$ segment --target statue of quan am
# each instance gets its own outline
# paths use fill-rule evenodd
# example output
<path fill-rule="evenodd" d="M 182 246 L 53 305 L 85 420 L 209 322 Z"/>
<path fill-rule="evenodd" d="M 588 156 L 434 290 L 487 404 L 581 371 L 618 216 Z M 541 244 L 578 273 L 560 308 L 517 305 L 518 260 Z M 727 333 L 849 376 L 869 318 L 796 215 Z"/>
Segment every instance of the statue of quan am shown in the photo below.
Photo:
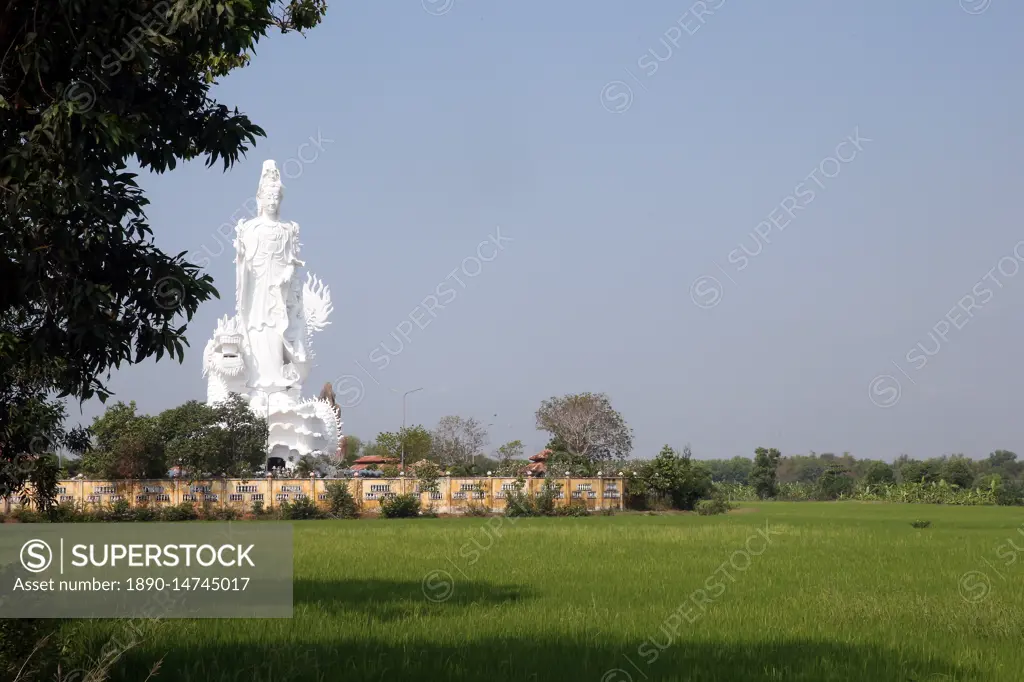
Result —
<path fill-rule="evenodd" d="M 313 365 L 311 336 L 329 324 L 328 318 L 333 309 L 329 289 L 317 277 L 306 273 L 300 254 L 299 225 L 279 219 L 284 190 L 279 171 L 273 159 L 264 162 L 257 192 L 258 215 L 236 226 L 236 308 L 234 317 L 222 317 L 204 352 L 204 376 L 208 376 L 208 405 L 224 401 L 232 392 L 244 396 L 255 413 L 268 418 L 270 456 L 279 457 L 288 465 L 307 453 L 336 452 L 341 434 L 340 413 L 324 399 L 301 399 L 302 387 Z"/>

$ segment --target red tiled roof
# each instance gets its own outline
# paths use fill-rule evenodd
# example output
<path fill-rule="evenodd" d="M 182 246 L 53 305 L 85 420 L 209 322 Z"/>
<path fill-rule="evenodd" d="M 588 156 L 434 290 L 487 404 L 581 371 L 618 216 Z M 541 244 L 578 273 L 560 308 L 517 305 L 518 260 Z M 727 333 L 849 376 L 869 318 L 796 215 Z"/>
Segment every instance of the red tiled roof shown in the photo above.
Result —
<path fill-rule="evenodd" d="M 381 456 L 372 455 L 358 458 L 353 462 L 356 464 L 383 464 L 395 462 L 394 458 L 388 458 Z"/>

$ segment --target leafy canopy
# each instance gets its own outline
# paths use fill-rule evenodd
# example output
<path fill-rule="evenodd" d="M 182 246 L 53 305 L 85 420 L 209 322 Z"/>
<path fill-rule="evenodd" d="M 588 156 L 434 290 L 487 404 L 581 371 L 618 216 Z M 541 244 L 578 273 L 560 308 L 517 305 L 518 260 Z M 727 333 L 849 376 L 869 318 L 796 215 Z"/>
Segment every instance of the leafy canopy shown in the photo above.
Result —
<path fill-rule="evenodd" d="M 105 399 L 110 393 L 101 380 L 114 368 L 151 357 L 183 358 L 186 326 L 200 303 L 217 295 L 211 279 L 181 255 L 166 254 L 157 247 L 144 210 L 148 202 L 128 164 L 160 174 L 181 162 L 203 158 L 208 166 L 221 161 L 226 170 L 265 132 L 237 110 L 215 101 L 208 92 L 217 78 L 247 64 L 259 40 L 275 27 L 284 33 L 316 27 L 326 10 L 326 0 L 51 0 L 9 0 L 0 11 L 0 243 L 0 449 L 0 488 L 17 490 L 31 477 L 31 467 L 7 466 L 26 456 L 37 457 L 41 442 L 70 447 L 82 441 L 81 432 L 66 443 L 63 409 L 50 395 Z"/>

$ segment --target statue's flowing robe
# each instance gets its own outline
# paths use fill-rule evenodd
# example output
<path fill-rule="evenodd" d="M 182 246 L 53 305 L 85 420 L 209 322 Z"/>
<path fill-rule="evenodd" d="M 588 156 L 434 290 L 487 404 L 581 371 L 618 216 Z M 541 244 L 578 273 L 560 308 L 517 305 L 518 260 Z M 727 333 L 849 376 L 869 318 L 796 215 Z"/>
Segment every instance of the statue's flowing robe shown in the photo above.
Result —
<path fill-rule="evenodd" d="M 262 216 L 238 226 L 236 290 L 238 313 L 249 341 L 251 357 L 254 361 L 250 382 L 254 387 L 265 389 L 294 385 L 300 379 L 292 362 L 304 362 L 306 358 L 304 321 L 301 290 L 296 270 L 303 264 L 298 258 L 298 227 L 295 223 L 274 222 Z"/>

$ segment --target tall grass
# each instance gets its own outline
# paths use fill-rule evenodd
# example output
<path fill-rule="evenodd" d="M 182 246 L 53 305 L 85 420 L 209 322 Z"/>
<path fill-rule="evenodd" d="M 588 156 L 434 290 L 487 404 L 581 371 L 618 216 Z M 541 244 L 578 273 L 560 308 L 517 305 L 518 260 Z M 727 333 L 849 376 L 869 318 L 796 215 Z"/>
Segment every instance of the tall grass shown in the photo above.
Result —
<path fill-rule="evenodd" d="M 1024 555 L 1008 566 L 997 552 L 1010 538 L 1023 548 L 1020 510 L 1009 508 L 758 502 L 722 516 L 621 514 L 614 517 L 372 520 L 354 524 L 320 520 L 295 524 L 295 612 L 291 620 L 170 620 L 143 630 L 139 643 L 126 653 L 112 680 L 144 680 L 155 661 L 163 660 L 158 680 L 197 682 L 552 680 L 597 682 L 774 680 L 779 682 L 1020 680 L 1024 664 Z M 99 620 L 67 622 L 62 632 L 71 660 L 95 656 L 119 623 Z M 990 578 L 989 592 L 979 600 L 976 581 L 965 587 L 962 577 L 982 572 Z M 924 533 L 909 524 L 924 513 L 933 525 Z"/>

